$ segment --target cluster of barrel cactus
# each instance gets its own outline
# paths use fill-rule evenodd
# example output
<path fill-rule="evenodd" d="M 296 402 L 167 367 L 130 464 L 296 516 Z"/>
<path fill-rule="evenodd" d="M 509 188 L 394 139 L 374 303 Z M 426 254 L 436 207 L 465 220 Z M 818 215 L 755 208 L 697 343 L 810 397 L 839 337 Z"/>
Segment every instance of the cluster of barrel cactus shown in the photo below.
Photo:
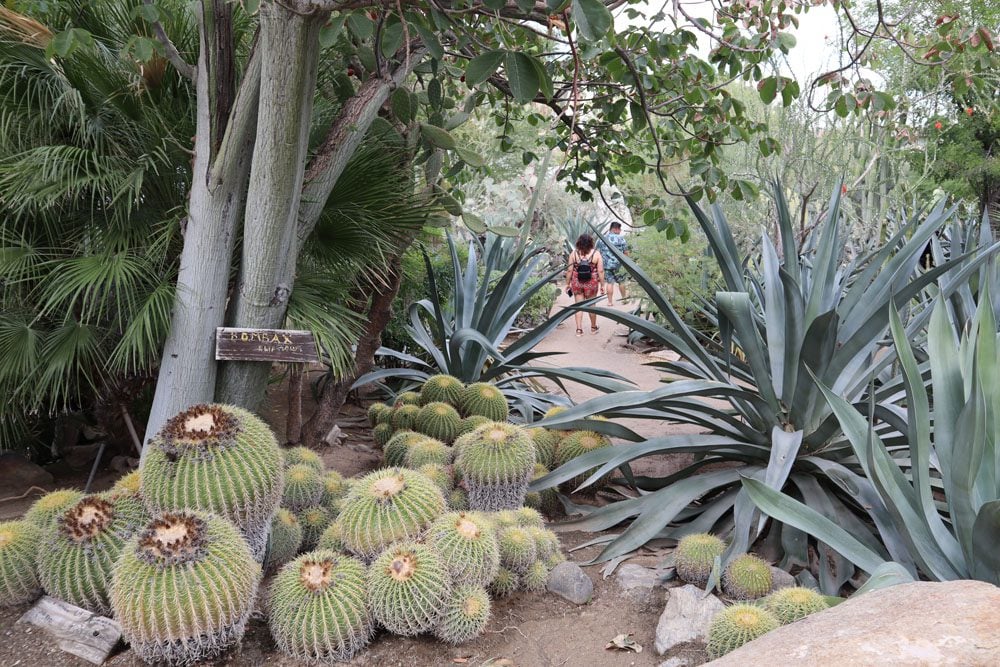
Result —
<path fill-rule="evenodd" d="M 611 442 L 608 437 L 594 430 L 566 430 L 534 427 L 529 432 L 536 446 L 537 461 L 544 469 L 538 476 L 547 473 L 577 457 L 592 451 L 611 446 Z M 561 484 L 561 488 L 568 493 L 574 491 L 598 469 L 594 468 Z M 595 492 L 606 484 L 610 475 L 604 475 L 585 489 L 590 492 Z M 551 407 L 543 416 L 546 418 L 552 417 L 568 409 L 562 406 Z M 600 417 L 593 417 L 588 419 L 596 422 L 604 419 Z"/>

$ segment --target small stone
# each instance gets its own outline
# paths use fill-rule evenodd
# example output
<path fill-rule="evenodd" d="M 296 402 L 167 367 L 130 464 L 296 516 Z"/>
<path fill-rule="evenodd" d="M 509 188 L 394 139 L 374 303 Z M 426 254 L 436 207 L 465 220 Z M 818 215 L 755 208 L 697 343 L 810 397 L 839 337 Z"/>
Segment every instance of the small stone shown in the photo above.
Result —
<path fill-rule="evenodd" d="M 656 653 L 662 655 L 680 644 L 691 642 L 706 643 L 708 627 L 715 614 L 724 609 L 723 603 L 714 596 L 705 594 L 704 590 L 690 584 L 670 589 L 668 601 L 661 615 L 656 629 L 655 646 Z"/>
<path fill-rule="evenodd" d="M 622 592 L 623 596 L 643 607 L 653 608 L 662 602 L 664 594 L 662 589 L 659 572 L 633 563 L 619 566 L 615 573 L 615 579 Z"/>
<path fill-rule="evenodd" d="M 779 568 L 773 566 L 771 567 L 772 575 L 772 590 L 777 590 L 794 587 L 799 585 L 793 576 L 787 572 Z"/>
<path fill-rule="evenodd" d="M 593 595 L 593 584 L 590 578 L 577 564 L 567 561 L 559 564 L 551 571 L 547 583 L 547 590 L 575 604 L 580 605 L 588 603 Z"/>

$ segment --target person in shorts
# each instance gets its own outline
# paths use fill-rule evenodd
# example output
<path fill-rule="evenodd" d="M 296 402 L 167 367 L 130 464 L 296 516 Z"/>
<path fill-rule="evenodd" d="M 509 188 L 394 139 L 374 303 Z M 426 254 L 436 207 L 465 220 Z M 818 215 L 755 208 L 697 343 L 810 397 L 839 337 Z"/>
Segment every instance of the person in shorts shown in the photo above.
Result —
<path fill-rule="evenodd" d="M 593 298 L 599 293 L 604 294 L 604 272 L 602 255 L 595 249 L 593 237 L 588 234 L 583 234 L 576 240 L 574 249 L 569 258 L 566 279 L 567 293 L 578 302 Z M 582 320 L 583 312 L 577 311 L 575 315 L 577 337 L 583 335 Z M 589 313 L 591 322 L 591 334 L 598 334 L 597 317 L 596 313 Z"/>
<path fill-rule="evenodd" d="M 619 260 L 608 247 L 609 243 L 623 255 L 629 255 L 629 248 L 625 237 L 621 234 L 622 228 L 620 222 L 613 222 L 610 226 L 610 232 L 605 235 L 606 243 L 602 240 L 598 245 L 598 249 L 603 261 L 605 277 L 605 283 L 608 305 L 614 305 L 614 288 L 617 283 L 622 302 L 626 299 L 625 287 L 623 283 L 628 276 L 627 272 L 622 266 Z"/>

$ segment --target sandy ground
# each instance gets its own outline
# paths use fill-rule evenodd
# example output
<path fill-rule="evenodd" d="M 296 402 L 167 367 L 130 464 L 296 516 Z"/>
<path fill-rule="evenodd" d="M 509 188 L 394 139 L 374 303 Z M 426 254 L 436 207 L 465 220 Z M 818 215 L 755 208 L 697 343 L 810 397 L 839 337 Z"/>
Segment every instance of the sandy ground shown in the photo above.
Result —
<path fill-rule="evenodd" d="M 612 578 L 604 579 L 600 566 L 583 566 L 596 586 L 592 602 L 579 607 L 550 594 L 519 593 L 495 603 L 492 619 L 485 634 L 469 643 L 455 648 L 424 637 L 406 639 L 382 633 L 349 664 L 363 666 L 474 665 L 606 667 L 655 666 L 669 656 L 657 656 L 653 650 L 654 627 L 663 605 L 646 608 L 623 596 Z M 610 369 L 630 379 L 641 389 L 655 389 L 663 375 L 657 369 L 645 365 L 652 359 L 627 345 L 621 326 L 601 317 L 597 335 L 589 333 L 589 318 L 585 317 L 583 337 L 576 337 L 572 318 L 541 343 L 538 349 L 565 351 L 554 364 L 588 366 Z M 83 666 L 90 664 L 65 653 L 29 626 L 14 623 L 29 606 L 0 609 L 0 667 Z M 351 476 L 377 468 L 381 458 L 363 421 L 364 407 L 348 405 L 341 421 L 347 440 L 320 452 L 329 467 Z M 306 665 L 277 652 L 260 613 L 252 619 L 246 637 L 237 649 L 206 665 Z M 273 385 L 265 416 L 282 441 L 286 411 L 282 385 Z M 635 468 L 638 474 L 668 474 L 684 463 L 678 456 L 643 461 Z M 683 432 L 686 428 L 652 421 L 626 420 L 622 422 L 645 436 Z M 605 645 L 621 633 L 631 633 L 644 650 L 640 654 L 605 650 Z M 0 505 L 0 519 L 21 515 L 35 497 Z M 583 533 L 559 533 L 565 551 L 594 537 Z M 129 650 L 123 650 L 109 660 L 108 665 L 129 666 L 142 664 Z M 569 385 L 571 397 L 577 403 L 597 395 L 598 391 L 577 385 Z M 596 546 L 569 553 L 570 559 L 583 565 L 600 551 Z M 630 561 L 649 566 L 657 564 L 663 554 L 648 553 Z M 114 474 L 99 475 L 94 490 L 106 489 L 114 482 Z M 59 478 L 59 486 L 82 485 L 85 479 Z M 705 659 L 697 650 L 685 656 L 697 663 Z M 557 307 L 569 301 L 564 294 Z M 303 406 L 308 415 L 312 405 Z"/>

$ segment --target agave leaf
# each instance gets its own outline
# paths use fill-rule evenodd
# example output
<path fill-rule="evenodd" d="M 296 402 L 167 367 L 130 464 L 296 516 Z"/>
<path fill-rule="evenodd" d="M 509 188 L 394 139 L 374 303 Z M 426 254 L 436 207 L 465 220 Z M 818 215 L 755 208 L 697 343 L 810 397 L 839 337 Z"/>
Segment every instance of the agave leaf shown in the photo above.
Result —
<path fill-rule="evenodd" d="M 979 509 L 972 530 L 972 539 L 971 560 L 973 564 L 972 573 L 975 578 L 992 583 L 996 585 L 1000 584 L 1000 553 L 997 549 L 997 544 L 1000 544 L 1000 500 L 993 500 L 983 504 Z"/>
<path fill-rule="evenodd" d="M 855 592 L 855 596 L 896 585 L 914 581 L 914 577 L 901 564 L 890 561 L 884 563 L 871 572 L 867 581 Z"/>

